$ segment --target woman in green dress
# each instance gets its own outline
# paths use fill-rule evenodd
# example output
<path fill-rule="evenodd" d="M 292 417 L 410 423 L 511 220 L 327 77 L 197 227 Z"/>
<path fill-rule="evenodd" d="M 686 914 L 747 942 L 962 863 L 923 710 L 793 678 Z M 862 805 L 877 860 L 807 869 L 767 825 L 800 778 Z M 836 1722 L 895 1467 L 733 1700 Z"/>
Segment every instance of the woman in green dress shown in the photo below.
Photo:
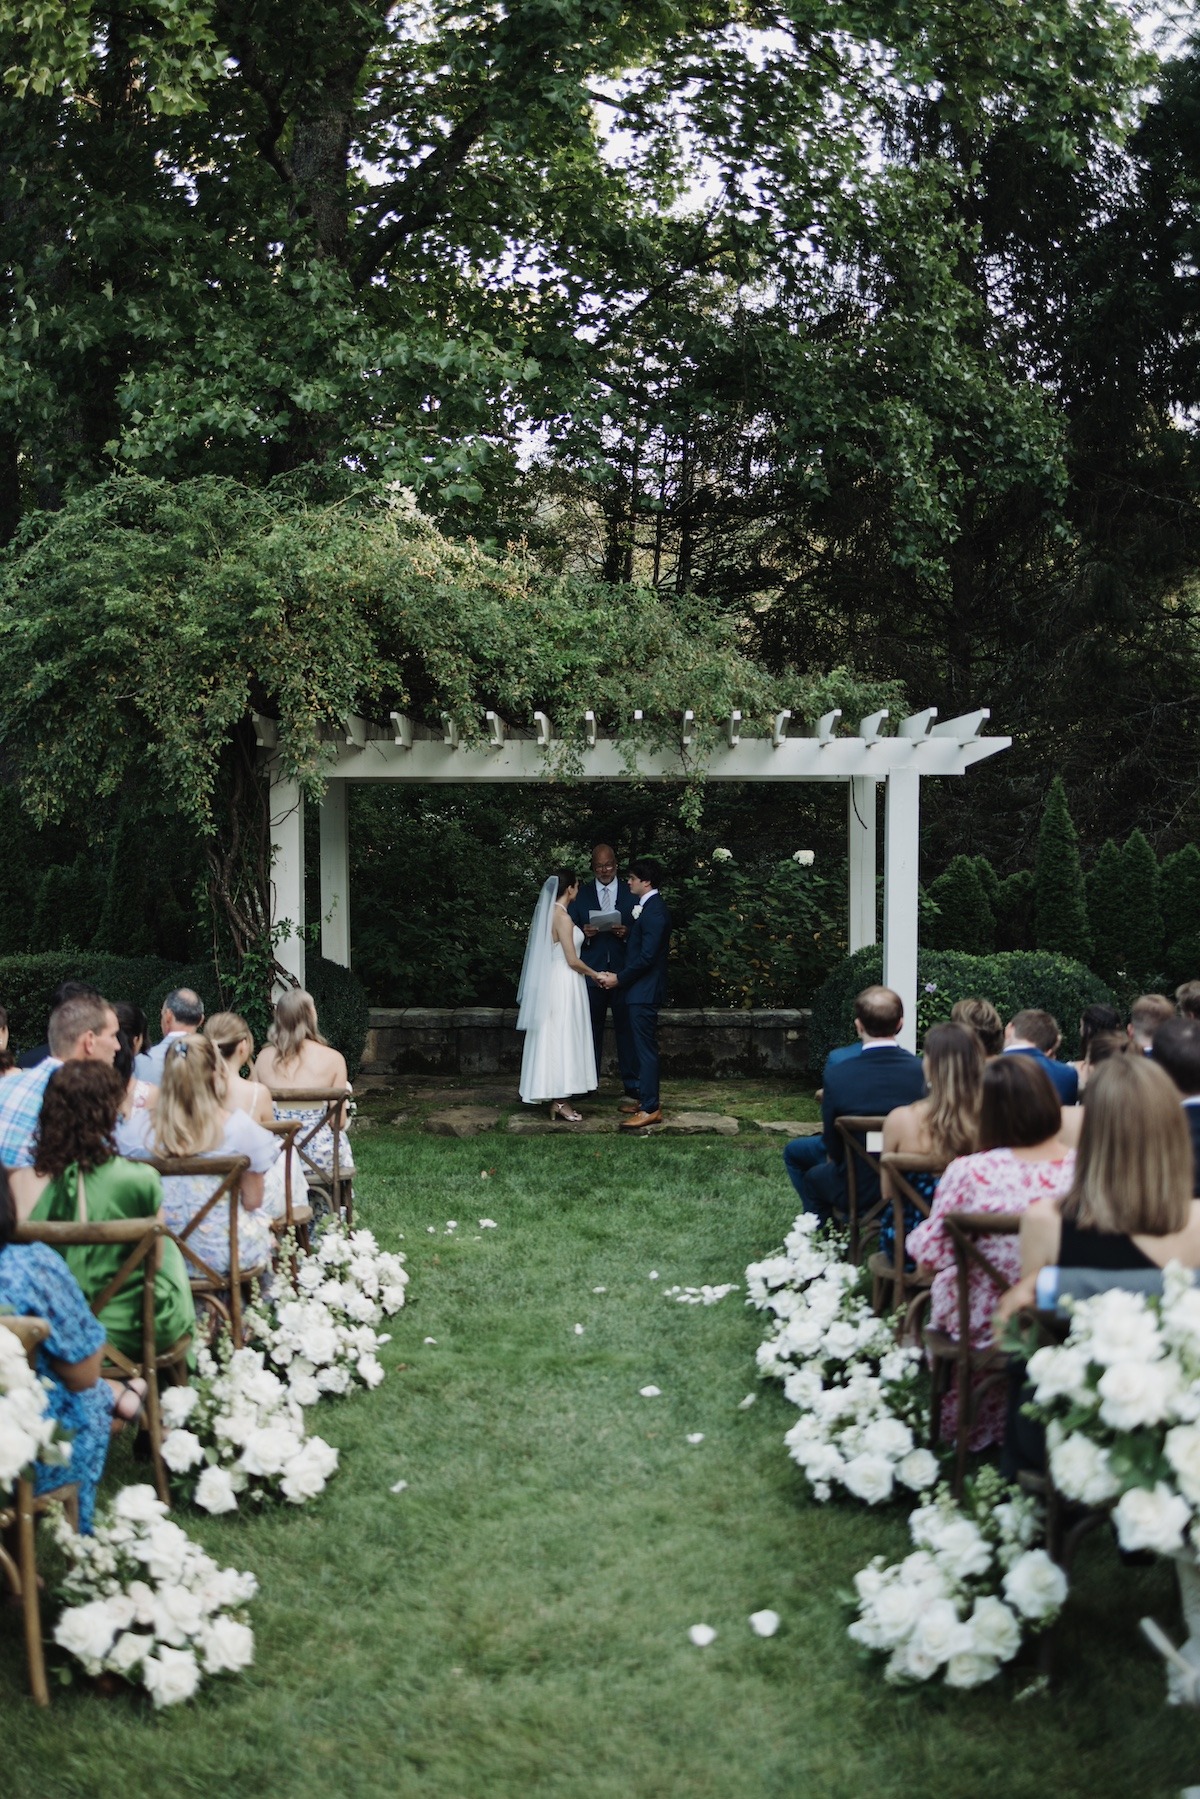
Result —
<path fill-rule="evenodd" d="M 30 1216 L 40 1222 L 93 1222 L 158 1216 L 162 1203 L 161 1178 L 156 1170 L 116 1154 L 115 1123 L 125 1096 L 125 1081 L 117 1070 L 98 1061 L 69 1061 L 52 1075 L 44 1096 L 36 1143 L 36 1171 L 53 1177 Z M 155 1283 L 156 1350 L 161 1354 L 196 1329 L 194 1306 L 183 1256 L 174 1241 L 162 1241 Z M 99 1314 L 109 1342 L 131 1358 L 140 1359 L 142 1348 L 142 1277 L 139 1269 Z M 113 1279 L 129 1252 L 126 1245 L 79 1244 L 65 1250 L 67 1264 L 90 1303 Z"/>

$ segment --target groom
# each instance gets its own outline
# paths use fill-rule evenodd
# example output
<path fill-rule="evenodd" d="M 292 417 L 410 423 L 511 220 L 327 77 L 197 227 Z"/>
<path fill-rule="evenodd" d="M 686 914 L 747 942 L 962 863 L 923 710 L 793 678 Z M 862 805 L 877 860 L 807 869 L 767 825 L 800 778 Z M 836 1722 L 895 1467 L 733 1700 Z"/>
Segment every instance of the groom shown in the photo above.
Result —
<path fill-rule="evenodd" d="M 623 1120 L 621 1128 L 632 1133 L 662 1121 L 659 1085 L 658 1012 L 666 997 L 666 979 L 671 927 L 671 917 L 659 891 L 660 871 L 657 863 L 644 857 L 631 863 L 627 880 L 635 901 L 624 969 L 601 976 L 604 986 L 624 995 L 638 1059 L 638 1096 L 641 1108 Z"/>
<path fill-rule="evenodd" d="M 571 920 L 583 930 L 585 940 L 580 960 L 599 973 L 618 973 L 625 967 L 627 942 L 635 901 L 627 882 L 619 878 L 616 854 L 610 844 L 596 844 L 591 857 L 592 879 L 580 885 L 577 896 L 568 909 Z M 589 981 L 587 985 L 598 1080 L 604 1071 L 602 1056 L 606 1014 L 611 1009 L 619 1068 L 625 1095 L 625 1110 L 638 1111 L 637 1055 L 624 996 L 614 989 L 607 989 Z M 602 932 L 588 922 L 593 911 L 620 913 L 621 924 Z"/>

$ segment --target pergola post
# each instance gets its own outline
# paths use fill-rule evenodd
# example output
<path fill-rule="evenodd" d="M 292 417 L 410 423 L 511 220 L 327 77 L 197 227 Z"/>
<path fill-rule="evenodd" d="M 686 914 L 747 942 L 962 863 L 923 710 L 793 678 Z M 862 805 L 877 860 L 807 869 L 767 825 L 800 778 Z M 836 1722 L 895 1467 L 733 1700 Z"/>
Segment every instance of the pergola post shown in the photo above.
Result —
<path fill-rule="evenodd" d="M 329 782 L 319 806 L 320 843 L 321 953 L 325 959 L 350 967 L 348 826 L 347 819 L 348 782 Z"/>
<path fill-rule="evenodd" d="M 919 773 L 913 768 L 892 769 L 887 775 L 885 798 L 883 983 L 900 994 L 904 1008 L 904 1021 L 900 1041 L 904 1047 L 915 1051 L 917 1026 L 918 878 L 919 856 Z"/>
<path fill-rule="evenodd" d="M 848 781 L 848 851 L 849 897 L 848 941 L 850 953 L 877 942 L 876 854 L 876 782 L 872 777 L 856 777 Z"/>
<path fill-rule="evenodd" d="M 290 932 L 276 947 L 277 960 L 302 987 L 305 983 L 304 796 L 294 779 L 280 776 L 273 769 L 270 787 L 270 819 L 272 866 L 272 922 L 290 924 Z"/>

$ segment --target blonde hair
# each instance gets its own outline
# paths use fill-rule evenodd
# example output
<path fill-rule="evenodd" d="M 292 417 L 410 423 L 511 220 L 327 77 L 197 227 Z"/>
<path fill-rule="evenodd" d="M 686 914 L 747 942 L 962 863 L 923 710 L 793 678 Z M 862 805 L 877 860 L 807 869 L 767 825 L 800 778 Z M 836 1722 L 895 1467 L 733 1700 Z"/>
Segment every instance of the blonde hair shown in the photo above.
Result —
<path fill-rule="evenodd" d="M 244 1019 L 231 1012 L 221 1012 L 208 1019 L 203 1026 L 203 1034 L 213 1042 L 224 1060 L 230 1063 L 236 1052 L 238 1044 L 244 1040 L 249 1046 L 245 1060 L 252 1060 L 255 1048 L 253 1035 Z"/>
<path fill-rule="evenodd" d="M 1062 1201 L 1062 1216 L 1080 1225 L 1112 1234 L 1164 1236 L 1182 1230 L 1188 1222 L 1193 1186 L 1193 1162 L 1190 1135 L 1176 1087 L 1164 1070 L 1142 1055 L 1116 1055 L 1103 1062 L 1089 1078 L 1073 1184 Z"/>
<path fill-rule="evenodd" d="M 172 1041 L 166 1054 L 159 1099 L 151 1128 L 152 1140 L 158 1153 L 170 1156 L 191 1156 L 219 1146 L 224 1134 L 225 1067 L 213 1042 L 204 1035 L 194 1034 Z"/>
<path fill-rule="evenodd" d="M 923 1046 L 929 1089 L 928 1108 L 925 1121 L 934 1154 L 948 1162 L 973 1151 L 977 1146 L 985 1052 L 976 1031 L 966 1025 L 952 1022 L 933 1026 L 926 1035 Z"/>
<path fill-rule="evenodd" d="M 306 1040 L 327 1046 L 327 1041 L 319 1031 L 315 1004 L 310 994 L 302 989 L 294 988 L 288 990 L 279 997 L 274 1007 L 274 1023 L 269 1038 L 276 1050 L 278 1062 L 282 1065 L 297 1059 Z"/>

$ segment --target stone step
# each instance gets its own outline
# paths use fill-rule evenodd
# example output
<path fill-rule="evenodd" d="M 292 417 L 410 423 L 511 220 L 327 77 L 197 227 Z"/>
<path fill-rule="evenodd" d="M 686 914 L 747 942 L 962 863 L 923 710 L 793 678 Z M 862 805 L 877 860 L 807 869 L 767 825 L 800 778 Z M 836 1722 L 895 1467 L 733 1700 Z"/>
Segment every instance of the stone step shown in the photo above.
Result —
<path fill-rule="evenodd" d="M 773 1120 L 755 1120 L 757 1127 L 763 1132 L 781 1135 L 791 1138 L 802 1136 L 821 1134 L 823 1127 L 820 1122 L 780 1121 Z"/>
<path fill-rule="evenodd" d="M 474 1137 L 498 1125 L 501 1115 L 499 1110 L 481 1106 L 456 1106 L 432 1113 L 425 1120 L 425 1130 L 431 1134 L 462 1139 Z"/>
<path fill-rule="evenodd" d="M 538 1111 L 515 1114 L 508 1119 L 507 1128 L 509 1133 L 524 1136 L 538 1136 L 560 1134 L 594 1135 L 613 1133 L 619 1128 L 616 1116 L 596 1115 L 585 1115 L 580 1123 L 571 1123 L 550 1119 L 547 1112 Z"/>

